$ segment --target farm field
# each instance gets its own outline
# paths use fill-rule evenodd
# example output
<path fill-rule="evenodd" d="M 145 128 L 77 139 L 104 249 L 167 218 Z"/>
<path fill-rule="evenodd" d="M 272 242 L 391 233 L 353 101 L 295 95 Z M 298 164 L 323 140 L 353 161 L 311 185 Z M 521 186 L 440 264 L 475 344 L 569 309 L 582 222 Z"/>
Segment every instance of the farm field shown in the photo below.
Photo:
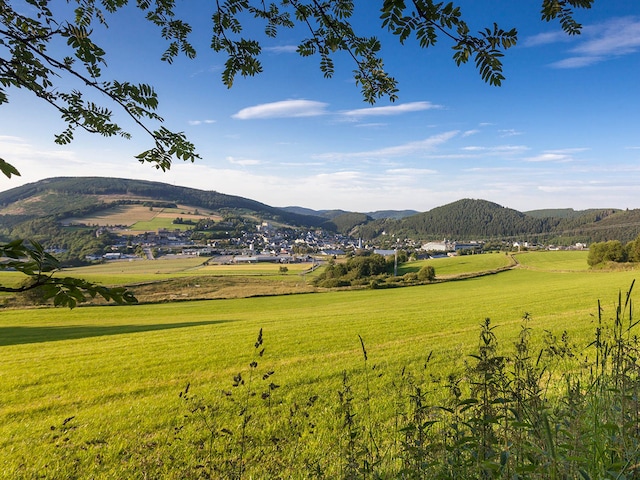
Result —
<path fill-rule="evenodd" d="M 560 272 L 568 272 L 589 271 L 589 266 L 587 262 L 588 251 L 557 251 L 553 252 L 535 251 L 518 254 L 514 255 L 519 264 L 526 268 L 549 271 Z M 592 273 L 598 273 L 596 270 Z"/>
<path fill-rule="evenodd" d="M 456 257 L 445 257 L 406 263 L 400 266 L 398 270 L 399 275 L 411 272 L 418 272 L 425 265 L 432 265 L 435 269 L 437 278 L 447 278 L 452 276 L 494 270 L 506 267 L 512 264 L 511 258 L 503 253 L 471 255 Z"/>
<path fill-rule="evenodd" d="M 189 382 L 191 392 L 220 409 L 220 424 L 237 432 L 239 419 L 223 412 L 229 400 L 220 392 L 232 390 L 233 376 L 240 372 L 247 377 L 251 360 L 257 359 L 260 373 L 267 369 L 276 373 L 269 377 L 279 386 L 272 400 L 290 405 L 317 395 L 318 433 L 305 439 L 305 454 L 329 448 L 335 440 L 327 436 L 338 420 L 332 406 L 341 387 L 343 370 L 361 381 L 354 383 L 354 396 L 361 399 L 365 394 L 363 379 L 363 356 L 358 334 L 364 339 L 369 361 L 377 373 L 369 379 L 375 397 L 370 406 L 376 422 L 386 425 L 394 419 L 394 382 L 403 368 L 419 376 L 442 376 L 461 368 L 478 343 L 479 324 L 490 316 L 502 349 L 509 349 L 520 331 L 522 315 L 530 313 L 535 342 L 539 342 L 545 329 L 560 335 L 565 329 L 574 344 L 586 346 L 592 339 L 599 298 L 606 318 L 612 317 L 619 290 L 627 290 L 638 271 L 592 273 L 578 267 L 584 252 L 535 252 L 517 255 L 521 265 L 533 266 L 462 281 L 394 289 L 345 291 L 314 294 L 116 307 L 88 307 L 71 310 L 43 309 L 0 311 L 0 350 L 3 360 L 0 369 L 0 474 L 6 478 L 59 477 L 130 478 L 161 471 L 180 479 L 180 468 L 201 456 L 188 424 L 180 441 L 175 438 L 175 428 L 182 427 L 188 410 L 178 395 Z M 254 344 L 260 328 L 264 333 L 265 357 L 256 358 Z"/>
<path fill-rule="evenodd" d="M 178 206 L 178 208 L 152 208 L 142 205 L 118 205 L 86 217 L 75 217 L 66 219 L 65 223 L 82 223 L 88 225 L 97 225 L 101 226 L 118 225 L 131 226 L 133 230 L 140 231 L 147 229 L 151 231 L 155 231 L 159 228 L 178 229 L 176 228 L 186 229 L 189 225 L 182 225 L 172 224 L 173 220 L 179 217 L 196 221 L 205 218 L 211 218 L 215 220 L 222 219 L 217 215 L 209 215 L 195 214 L 198 208 L 187 206 Z"/>

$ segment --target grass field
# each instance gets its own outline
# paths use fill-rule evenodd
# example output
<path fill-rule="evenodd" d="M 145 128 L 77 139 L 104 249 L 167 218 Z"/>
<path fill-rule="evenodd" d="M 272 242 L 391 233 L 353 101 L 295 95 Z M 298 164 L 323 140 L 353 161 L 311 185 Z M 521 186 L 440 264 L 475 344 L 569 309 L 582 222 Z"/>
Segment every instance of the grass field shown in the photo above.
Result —
<path fill-rule="evenodd" d="M 156 232 L 160 229 L 170 230 L 168 231 L 177 230 L 184 231 L 192 229 L 194 226 L 187 224 L 177 224 L 173 223 L 174 218 L 168 217 L 155 216 L 155 217 L 147 221 L 138 221 L 131 225 L 131 232 Z"/>
<path fill-rule="evenodd" d="M 527 268 L 557 272 L 572 272 L 589 271 L 589 266 L 587 262 L 588 251 L 558 251 L 554 252 L 534 251 L 514 255 L 521 265 Z"/>
<path fill-rule="evenodd" d="M 222 218 L 217 215 L 203 215 L 194 213 L 198 209 L 194 207 L 181 205 L 176 208 L 152 208 L 142 205 L 118 205 L 90 216 L 65 219 L 67 223 L 82 223 L 88 225 L 98 225 L 102 226 L 113 225 L 120 225 L 131 226 L 139 224 L 134 230 L 145 230 L 139 226 L 149 226 L 148 231 L 156 231 L 158 227 L 163 228 L 169 228 L 173 229 L 182 227 L 186 228 L 187 225 L 177 226 L 171 222 L 178 217 L 195 221 L 205 218 L 211 218 L 218 221 Z"/>
<path fill-rule="evenodd" d="M 446 278 L 451 276 L 499 269 L 507 266 L 511 264 L 511 258 L 503 253 L 492 254 L 472 255 L 457 257 L 445 257 L 406 263 L 400 266 L 398 270 L 399 275 L 411 272 L 417 272 L 425 265 L 432 265 L 436 272 L 437 278 Z"/>
<path fill-rule="evenodd" d="M 587 345 L 592 339 L 599 298 L 606 318 L 612 317 L 619 290 L 627 290 L 637 271 L 588 273 L 580 266 L 584 253 L 545 252 L 517 255 L 524 267 L 477 279 L 397 289 L 346 291 L 316 294 L 116 307 L 0 311 L 0 392 L 0 473 L 5 478 L 62 478 L 72 474 L 80 478 L 144 478 L 145 471 L 163 471 L 158 459 L 173 460 L 175 469 L 198 451 L 194 442 L 175 440 L 175 428 L 184 422 L 185 408 L 177 394 L 190 382 L 192 392 L 219 407 L 226 401 L 220 391 L 231 389 L 232 377 L 240 371 L 247 372 L 259 328 L 264 330 L 266 352 L 259 365 L 274 371 L 273 380 L 282 387 L 274 392 L 274 401 L 292 399 L 301 402 L 313 395 L 319 395 L 317 422 L 331 426 L 336 413 L 330 407 L 341 387 L 341 371 L 360 372 L 362 367 L 361 335 L 366 345 L 369 361 L 381 375 L 370 378 L 370 387 L 375 393 L 370 406 L 375 421 L 384 424 L 393 420 L 395 396 L 392 381 L 404 367 L 418 375 L 442 375 L 460 368 L 478 343 L 479 324 L 489 316 L 504 349 L 510 347 L 519 332 L 523 313 L 530 313 L 537 343 L 546 329 L 560 334 L 565 329 L 577 345 Z M 305 440 L 305 449 L 324 449 L 332 440 L 319 433 Z M 463 271 L 465 267 L 445 258 L 437 270 Z M 239 419 L 220 414 L 220 420 L 234 430 Z M 504 255 L 489 255 L 479 261 L 504 262 Z M 354 388 L 356 397 L 364 397 L 364 382 Z M 60 425 L 69 417 L 75 417 L 64 426 Z"/>

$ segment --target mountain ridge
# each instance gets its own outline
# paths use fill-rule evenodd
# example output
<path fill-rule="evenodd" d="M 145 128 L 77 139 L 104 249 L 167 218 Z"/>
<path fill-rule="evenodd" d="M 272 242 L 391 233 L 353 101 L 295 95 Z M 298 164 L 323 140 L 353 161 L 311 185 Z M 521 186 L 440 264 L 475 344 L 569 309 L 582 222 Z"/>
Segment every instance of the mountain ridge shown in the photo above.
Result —
<path fill-rule="evenodd" d="M 592 242 L 607 239 L 631 240 L 640 233 L 640 210 L 592 209 L 581 211 L 563 208 L 521 212 L 490 201 L 478 199 L 462 199 L 424 212 L 387 210 L 378 212 L 352 212 L 344 210 L 314 210 L 302 207 L 275 207 L 243 197 L 150 181 L 107 177 L 53 177 L 0 192 L 0 223 L 7 238 L 12 227 L 26 219 L 47 216 L 59 219 L 81 210 L 92 211 L 109 208 L 116 202 L 160 202 L 179 203 L 206 210 L 230 214 L 251 215 L 256 218 L 304 228 L 320 228 L 366 239 L 374 239 L 384 235 L 425 240 L 447 238 L 463 240 L 510 239 L 528 239 L 560 243 L 574 241 Z"/>

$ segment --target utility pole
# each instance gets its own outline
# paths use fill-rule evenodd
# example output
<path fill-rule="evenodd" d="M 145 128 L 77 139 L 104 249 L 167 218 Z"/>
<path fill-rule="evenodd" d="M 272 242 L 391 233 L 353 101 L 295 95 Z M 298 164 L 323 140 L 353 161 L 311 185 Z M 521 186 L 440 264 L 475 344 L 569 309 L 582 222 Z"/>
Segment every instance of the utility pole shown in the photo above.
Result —
<path fill-rule="evenodd" d="M 396 242 L 394 256 L 394 276 L 397 276 L 398 258 L 398 243 L 399 239 L 396 239 Z"/>

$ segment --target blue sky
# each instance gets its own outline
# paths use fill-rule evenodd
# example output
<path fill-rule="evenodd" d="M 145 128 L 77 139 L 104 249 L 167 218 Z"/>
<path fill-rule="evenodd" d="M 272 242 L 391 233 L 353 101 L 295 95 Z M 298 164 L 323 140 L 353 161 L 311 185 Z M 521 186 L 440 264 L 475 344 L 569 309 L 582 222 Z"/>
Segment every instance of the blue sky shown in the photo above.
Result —
<path fill-rule="evenodd" d="M 109 30 L 96 29 L 97 41 L 107 52 L 106 77 L 154 84 L 160 98 L 159 112 L 171 130 L 184 131 L 203 157 L 194 164 L 177 163 L 165 174 L 132 158 L 152 144 L 143 132 L 119 117 L 133 135 L 133 140 L 107 139 L 79 132 L 73 144 L 57 147 L 52 138 L 64 128 L 55 111 L 21 91 L 9 91 L 11 103 L 0 107 L 0 156 L 20 169 L 23 177 L 0 180 L 0 191 L 52 176 L 110 176 L 151 180 L 243 196 L 275 206 L 301 205 L 308 208 L 365 211 L 388 209 L 426 210 L 464 198 L 480 198 L 523 211 L 542 208 L 640 208 L 640 2 L 636 0 L 597 1 L 593 9 L 576 14 L 585 29 L 580 37 L 567 37 L 556 24 L 539 21 L 540 1 L 486 0 L 458 1 L 474 30 L 497 22 L 504 28 L 518 27 L 520 42 L 504 58 L 506 82 L 499 89 L 483 83 L 472 64 L 455 67 L 449 42 L 443 37 L 435 48 L 421 49 L 411 40 L 404 46 L 381 29 L 375 12 L 361 10 L 374 2 L 358 0 L 357 28 L 381 38 L 386 67 L 399 81 L 399 98 L 394 104 L 382 99 L 374 107 L 364 102 L 351 76 L 353 65 L 345 55 L 337 57 L 335 77 L 324 79 L 315 58 L 299 58 L 294 48 L 304 31 L 283 31 L 281 36 L 264 43 L 263 61 L 265 72 L 255 78 L 238 78 L 230 91 L 220 81 L 224 59 L 209 49 L 211 1 L 189 0 L 180 9 L 195 28 L 192 40 L 199 52 L 195 60 L 179 59 L 170 66 L 158 60 L 164 48 L 158 32 L 132 8 L 110 19 Z"/>

